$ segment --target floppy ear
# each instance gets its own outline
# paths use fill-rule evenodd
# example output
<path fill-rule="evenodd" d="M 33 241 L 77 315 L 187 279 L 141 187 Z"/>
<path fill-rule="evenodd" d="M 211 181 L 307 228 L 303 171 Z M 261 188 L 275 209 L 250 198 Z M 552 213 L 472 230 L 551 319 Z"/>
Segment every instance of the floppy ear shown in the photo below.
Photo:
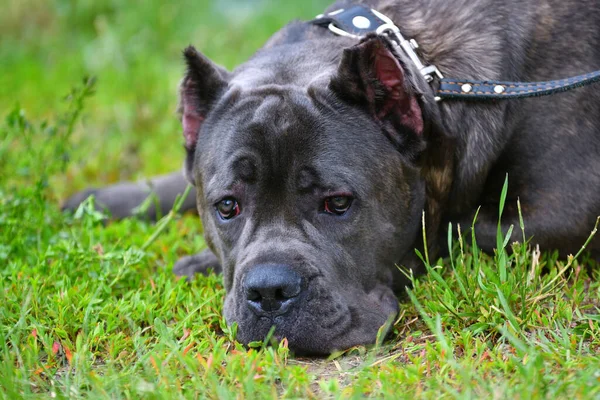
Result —
<path fill-rule="evenodd" d="M 381 122 L 384 133 L 397 146 L 402 149 L 408 145 L 412 149 L 405 149 L 413 152 L 422 150 L 424 145 L 423 136 L 424 126 L 423 115 L 417 94 L 408 82 L 407 73 L 392 51 L 391 46 L 386 40 L 378 36 L 371 36 L 351 48 L 345 49 L 336 75 L 332 79 L 329 85 L 330 89 L 346 102 L 365 108 L 377 121 Z M 419 145 L 417 149 L 409 145 L 408 141 Z"/>
<path fill-rule="evenodd" d="M 221 95 L 228 84 L 229 74 L 226 70 L 218 66 L 196 50 L 193 46 L 189 46 L 183 52 L 187 68 L 186 74 L 180 85 L 180 107 L 181 119 L 187 154 L 185 169 L 185 173 L 189 180 L 194 183 L 191 177 L 191 171 L 193 164 L 193 158 L 200 129 L 211 107 Z"/>

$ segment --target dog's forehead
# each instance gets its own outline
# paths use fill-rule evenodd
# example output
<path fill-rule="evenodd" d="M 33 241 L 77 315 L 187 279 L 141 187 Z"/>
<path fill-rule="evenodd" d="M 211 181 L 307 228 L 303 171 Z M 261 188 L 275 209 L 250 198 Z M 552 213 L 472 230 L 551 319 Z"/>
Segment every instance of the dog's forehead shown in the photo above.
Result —
<path fill-rule="evenodd" d="M 344 183 L 354 186 L 363 184 L 350 180 L 365 179 L 370 174 L 353 174 L 352 170 L 372 166 L 376 169 L 377 159 L 373 160 L 385 140 L 378 130 L 369 133 L 368 122 L 354 120 L 358 118 L 356 111 L 339 108 L 333 114 L 330 108 L 321 107 L 305 89 L 275 85 L 265 85 L 258 88 L 240 91 L 233 102 L 228 102 L 226 109 L 218 110 L 219 117 L 210 132 L 212 144 L 208 148 L 212 181 L 227 186 L 232 185 L 236 180 L 243 179 L 262 178 L 266 175 L 282 181 L 292 178 L 297 188 L 309 187 L 314 181 Z"/>
<path fill-rule="evenodd" d="M 225 105 L 224 109 L 218 111 L 219 116 L 210 133 L 211 139 L 217 141 L 218 146 L 211 146 L 211 151 L 219 152 L 219 162 L 224 162 L 233 158 L 237 158 L 238 153 L 255 153 L 262 158 L 272 158 L 276 156 L 288 159 L 293 156 L 296 150 L 301 150 L 305 153 L 319 145 L 322 119 L 319 113 L 306 95 L 296 88 L 274 85 L 266 85 L 250 90 L 243 90 L 237 89 L 236 100 Z"/>
<path fill-rule="evenodd" d="M 337 63 L 323 63 L 323 59 L 334 58 L 342 53 L 336 46 L 332 48 L 325 43 L 316 48 L 306 43 L 294 43 L 277 52 L 259 52 L 252 57 L 251 62 L 245 63 L 235 69 L 231 84 L 240 87 L 245 90 L 255 88 L 259 90 L 263 87 L 275 84 L 284 87 L 292 82 L 298 88 L 306 88 L 314 84 L 325 84 L 335 72 Z M 303 68 L 297 68 L 300 64 Z"/>

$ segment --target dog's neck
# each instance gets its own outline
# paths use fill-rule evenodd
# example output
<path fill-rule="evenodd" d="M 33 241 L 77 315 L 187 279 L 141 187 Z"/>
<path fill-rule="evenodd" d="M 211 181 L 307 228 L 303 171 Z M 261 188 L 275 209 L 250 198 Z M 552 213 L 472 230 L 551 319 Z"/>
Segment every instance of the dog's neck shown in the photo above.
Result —
<path fill-rule="evenodd" d="M 443 0 L 407 0 L 379 1 L 367 0 L 361 2 L 389 16 L 400 29 L 404 37 L 415 39 L 420 45 L 418 52 L 425 65 L 436 65 L 446 77 L 480 80 L 518 80 L 522 77 L 526 41 L 521 36 L 520 23 L 506 24 L 506 18 L 533 18 L 535 11 L 527 11 L 516 17 L 514 11 L 498 12 L 499 5 L 488 7 L 493 0 L 459 0 L 450 2 Z M 236 70 L 234 83 L 244 87 L 254 87 L 267 84 L 307 87 L 313 84 L 325 84 L 339 63 L 343 50 L 356 44 L 356 40 L 337 36 L 325 28 L 305 22 L 296 21 L 289 24 L 275 34 L 253 58 Z M 456 137 L 464 133 L 464 107 L 446 103 L 441 106 L 448 136 Z M 349 2 L 340 2 L 330 7 L 327 12 L 348 6 Z M 434 89 L 424 84 L 423 89 L 433 93 Z M 499 7 L 509 8 L 511 0 Z M 521 9 L 530 9 L 529 5 L 521 5 Z"/>
<path fill-rule="evenodd" d="M 364 0 L 362 1 L 340 1 L 328 8 L 327 12 L 346 7 L 350 4 L 362 3 L 381 12 L 391 18 L 405 37 L 415 39 L 420 45 L 419 54 L 428 65 L 435 65 L 447 76 L 483 80 L 511 79 L 518 74 L 524 58 L 522 46 L 527 32 L 522 31 L 522 20 L 534 18 L 540 11 L 535 9 L 542 0 L 534 2 L 530 5 L 519 4 L 519 14 L 511 9 L 511 0 L 499 5 L 493 0 L 483 0 L 474 2 L 470 0 Z M 299 22 L 292 22 L 274 35 L 264 46 L 264 50 L 283 45 L 309 42 L 319 46 L 322 41 L 330 41 L 335 35 L 326 29 Z M 350 46 L 353 42 L 343 38 L 338 38 L 337 54 L 339 58 L 342 48 Z M 336 47 L 326 44 L 333 53 Z M 512 24 L 506 24 L 507 18 L 511 18 Z"/>

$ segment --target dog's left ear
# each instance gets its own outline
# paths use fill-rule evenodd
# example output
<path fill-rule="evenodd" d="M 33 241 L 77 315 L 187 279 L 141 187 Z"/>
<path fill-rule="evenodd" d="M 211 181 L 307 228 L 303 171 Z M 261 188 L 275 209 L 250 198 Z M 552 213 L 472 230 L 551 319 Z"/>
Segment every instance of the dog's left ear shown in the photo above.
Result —
<path fill-rule="evenodd" d="M 406 144 L 406 140 L 421 142 L 424 129 L 423 113 L 418 101 L 417 95 L 407 81 L 407 73 L 392 51 L 391 46 L 385 39 L 379 36 L 371 36 L 364 40 L 358 45 L 345 49 L 336 75 L 331 79 L 329 88 L 343 100 L 364 107 L 377 120 L 381 122 L 388 138 L 396 145 L 402 147 Z"/>
<path fill-rule="evenodd" d="M 228 84 L 229 74 L 226 70 L 218 66 L 205 56 L 196 50 L 193 46 L 189 46 L 183 52 L 187 67 L 187 71 L 180 85 L 180 107 L 181 119 L 187 154 L 185 166 L 185 174 L 192 183 L 191 172 L 196 145 L 202 124 L 211 108 L 223 93 Z"/>

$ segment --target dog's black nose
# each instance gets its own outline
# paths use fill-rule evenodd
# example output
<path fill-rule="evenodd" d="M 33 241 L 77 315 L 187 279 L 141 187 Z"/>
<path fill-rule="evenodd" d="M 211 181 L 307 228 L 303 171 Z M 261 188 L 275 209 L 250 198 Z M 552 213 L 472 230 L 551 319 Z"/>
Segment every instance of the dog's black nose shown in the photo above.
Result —
<path fill-rule="evenodd" d="M 271 264 L 261 264 L 253 267 L 247 274 L 244 281 L 244 288 L 249 308 L 258 315 L 280 315 L 286 313 L 291 305 L 296 301 L 302 290 L 302 278 L 287 265 Z"/>

